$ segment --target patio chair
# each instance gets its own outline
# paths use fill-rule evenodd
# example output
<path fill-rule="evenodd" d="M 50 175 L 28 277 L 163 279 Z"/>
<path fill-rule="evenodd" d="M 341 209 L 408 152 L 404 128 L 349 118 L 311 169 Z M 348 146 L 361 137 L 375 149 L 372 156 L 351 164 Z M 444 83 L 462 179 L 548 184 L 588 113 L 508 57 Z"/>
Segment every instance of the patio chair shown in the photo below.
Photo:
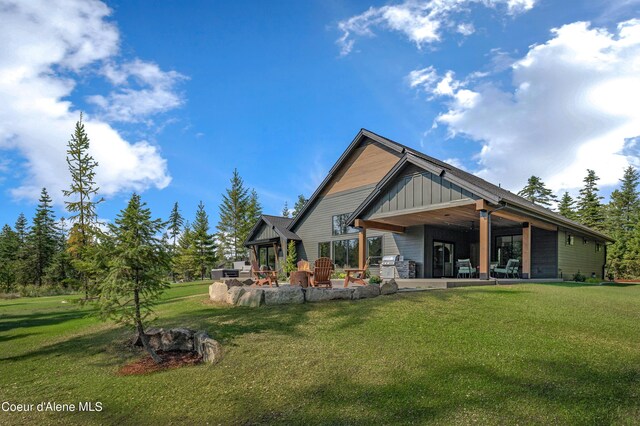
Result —
<path fill-rule="evenodd" d="M 458 259 L 457 264 L 458 267 L 457 278 L 470 278 L 474 277 L 477 271 L 476 268 L 472 267 L 470 259 Z"/>
<path fill-rule="evenodd" d="M 236 261 L 238 262 L 233 262 L 233 268 L 238 270 L 240 274 L 249 273 L 250 275 L 252 268 L 252 266 L 248 264 L 244 261 Z"/>
<path fill-rule="evenodd" d="M 511 277 L 514 278 L 519 278 L 519 259 L 509 259 L 505 267 L 503 268 L 496 267 L 494 270 L 496 277 L 499 277 L 499 274 L 503 274 L 507 278 Z"/>
<path fill-rule="evenodd" d="M 498 262 L 496 261 L 494 262 L 490 262 L 490 269 L 489 274 L 491 277 L 495 276 L 495 270 L 498 266 Z"/>
<path fill-rule="evenodd" d="M 322 257 L 316 260 L 314 264 L 313 272 L 313 276 L 311 278 L 311 285 L 315 287 L 323 287 L 332 288 L 331 275 L 334 269 L 334 266 L 330 258 Z"/>
<path fill-rule="evenodd" d="M 344 287 L 348 287 L 350 282 L 356 284 L 366 285 L 366 282 L 363 280 L 366 278 L 366 274 L 369 266 L 370 259 L 368 257 L 363 269 L 351 268 L 344 270 L 346 274 L 344 283 Z"/>
<path fill-rule="evenodd" d="M 264 266 L 260 268 L 257 263 L 254 259 L 252 262 L 252 274 L 254 277 L 255 281 L 254 285 L 261 286 L 268 284 L 271 288 L 275 284 L 278 288 L 278 272 L 268 269 L 268 267 Z"/>

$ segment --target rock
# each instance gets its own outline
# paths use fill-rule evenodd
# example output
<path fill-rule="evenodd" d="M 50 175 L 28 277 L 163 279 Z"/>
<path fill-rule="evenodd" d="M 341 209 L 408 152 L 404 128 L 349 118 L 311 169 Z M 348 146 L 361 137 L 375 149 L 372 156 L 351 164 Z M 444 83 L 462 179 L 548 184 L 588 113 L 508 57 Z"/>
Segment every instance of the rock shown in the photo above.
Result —
<path fill-rule="evenodd" d="M 254 288 L 252 289 L 246 289 L 245 293 L 240 296 L 236 304 L 238 306 L 259 307 L 263 303 L 264 299 L 264 289 L 258 289 Z"/>
<path fill-rule="evenodd" d="M 341 299 L 350 300 L 352 297 L 353 288 L 322 288 L 308 287 L 305 291 L 305 300 L 310 303 L 317 302 Z"/>
<path fill-rule="evenodd" d="M 246 286 L 250 286 L 254 284 L 254 281 L 252 279 L 248 278 L 241 282 Z"/>
<path fill-rule="evenodd" d="M 228 290 L 227 294 L 226 303 L 233 305 L 237 304 L 237 303 L 239 299 L 246 291 L 244 287 L 233 286 Z"/>
<path fill-rule="evenodd" d="M 161 339 L 163 332 L 164 334 L 164 329 L 160 328 L 148 328 L 145 332 L 149 342 L 150 346 L 155 350 L 160 350 L 162 346 Z M 143 346 L 142 340 L 140 337 L 139 333 L 136 333 L 133 340 L 133 344 L 136 346 Z"/>
<path fill-rule="evenodd" d="M 209 295 L 211 300 L 215 302 L 222 302 L 226 303 L 227 298 L 227 294 L 228 288 L 226 284 L 221 282 L 215 282 L 209 286 Z"/>
<path fill-rule="evenodd" d="M 393 279 L 392 279 L 387 282 L 383 283 L 380 287 L 380 294 L 383 295 L 393 294 L 398 292 L 398 286 L 395 280 Z"/>
<path fill-rule="evenodd" d="M 198 354 L 202 356 L 204 362 L 211 363 L 217 363 L 222 359 L 223 353 L 221 344 L 214 339 L 208 336 L 207 332 L 201 331 L 194 334 L 194 349 Z"/>
<path fill-rule="evenodd" d="M 299 286 L 285 286 L 287 285 L 276 288 L 264 289 L 264 301 L 265 305 L 301 304 L 304 303 L 305 299 L 303 289 Z"/>
<path fill-rule="evenodd" d="M 353 300 L 359 299 L 376 297 L 380 295 L 380 287 L 376 285 L 368 285 L 364 286 L 360 286 L 354 287 L 352 297 Z"/>
<path fill-rule="evenodd" d="M 235 278 L 231 279 L 228 279 L 224 281 L 224 282 L 228 288 L 230 288 L 236 286 L 243 286 L 243 283 L 237 279 Z"/>
<path fill-rule="evenodd" d="M 194 347 L 193 342 L 193 338 L 194 332 L 191 330 L 183 328 L 174 328 L 161 333 L 161 349 L 164 351 L 193 351 Z"/>

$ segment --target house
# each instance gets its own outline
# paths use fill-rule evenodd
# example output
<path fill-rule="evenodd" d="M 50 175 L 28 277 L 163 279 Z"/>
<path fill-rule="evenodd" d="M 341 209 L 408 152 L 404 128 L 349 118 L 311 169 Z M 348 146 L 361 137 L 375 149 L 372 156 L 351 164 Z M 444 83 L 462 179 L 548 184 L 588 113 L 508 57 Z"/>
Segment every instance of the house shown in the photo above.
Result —
<path fill-rule="evenodd" d="M 479 279 L 489 279 L 491 263 L 503 265 L 511 258 L 520 260 L 520 277 L 525 278 L 553 278 L 570 279 L 578 272 L 588 276 L 603 277 L 607 243 L 613 241 L 608 236 L 562 216 L 469 173 L 367 130 L 362 129 L 341 156 L 299 214 L 293 219 L 265 215 L 256 224 L 245 243 L 261 263 L 274 267 L 285 258 L 288 241 L 295 240 L 298 257 L 312 261 L 322 256 L 331 257 L 338 268 L 362 266 L 368 257 L 373 266 L 385 255 L 397 254 L 416 262 L 417 277 L 426 278 L 454 277 L 457 259 L 470 259 L 479 272 Z"/>

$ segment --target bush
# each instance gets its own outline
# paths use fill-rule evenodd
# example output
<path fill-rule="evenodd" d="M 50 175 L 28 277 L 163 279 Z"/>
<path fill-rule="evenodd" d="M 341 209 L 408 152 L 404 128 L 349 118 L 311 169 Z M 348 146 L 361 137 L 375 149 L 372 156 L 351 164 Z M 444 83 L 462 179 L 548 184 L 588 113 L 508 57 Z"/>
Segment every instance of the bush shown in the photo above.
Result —
<path fill-rule="evenodd" d="M 334 271 L 331 277 L 333 279 L 344 279 L 346 276 L 346 272 Z"/>
<path fill-rule="evenodd" d="M 371 276 L 369 280 L 369 284 L 378 284 L 382 283 L 382 279 L 378 276 L 375 275 Z"/>
<path fill-rule="evenodd" d="M 19 294 L 23 297 L 37 297 L 50 296 L 71 294 L 75 292 L 71 289 L 65 288 L 60 286 L 48 285 L 37 286 L 35 285 L 25 285 L 19 289 Z"/>
<path fill-rule="evenodd" d="M 582 274 L 578 271 L 573 277 L 573 281 L 578 282 L 585 282 L 586 280 L 586 276 Z"/>
<path fill-rule="evenodd" d="M 587 277 L 586 282 L 589 283 L 595 284 L 599 284 L 604 280 L 602 280 L 598 278 L 590 278 L 592 277 L 588 278 Z"/>

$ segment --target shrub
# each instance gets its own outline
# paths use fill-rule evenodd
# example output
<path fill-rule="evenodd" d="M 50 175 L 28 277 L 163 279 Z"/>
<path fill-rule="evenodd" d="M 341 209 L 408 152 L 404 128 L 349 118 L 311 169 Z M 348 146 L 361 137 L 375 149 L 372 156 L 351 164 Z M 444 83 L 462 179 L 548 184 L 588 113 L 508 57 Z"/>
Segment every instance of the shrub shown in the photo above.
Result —
<path fill-rule="evenodd" d="M 378 284 L 382 283 L 382 279 L 378 276 L 375 275 L 371 276 L 369 280 L 369 284 Z"/>
<path fill-rule="evenodd" d="M 578 282 L 585 282 L 586 280 L 586 276 L 582 274 L 578 271 L 573 277 L 573 281 Z"/>
<path fill-rule="evenodd" d="M 599 284 L 603 281 L 602 280 L 598 278 L 594 278 L 590 277 L 591 278 L 587 278 L 586 281 L 588 283 Z"/>
<path fill-rule="evenodd" d="M 51 285 L 44 285 L 40 286 L 32 285 L 25 285 L 19 289 L 19 294 L 23 297 L 37 297 L 50 296 L 71 294 L 75 292 L 71 289 L 62 287 L 63 286 Z"/>
<path fill-rule="evenodd" d="M 333 279 L 343 279 L 346 277 L 346 273 L 341 271 L 334 271 L 331 277 Z"/>

